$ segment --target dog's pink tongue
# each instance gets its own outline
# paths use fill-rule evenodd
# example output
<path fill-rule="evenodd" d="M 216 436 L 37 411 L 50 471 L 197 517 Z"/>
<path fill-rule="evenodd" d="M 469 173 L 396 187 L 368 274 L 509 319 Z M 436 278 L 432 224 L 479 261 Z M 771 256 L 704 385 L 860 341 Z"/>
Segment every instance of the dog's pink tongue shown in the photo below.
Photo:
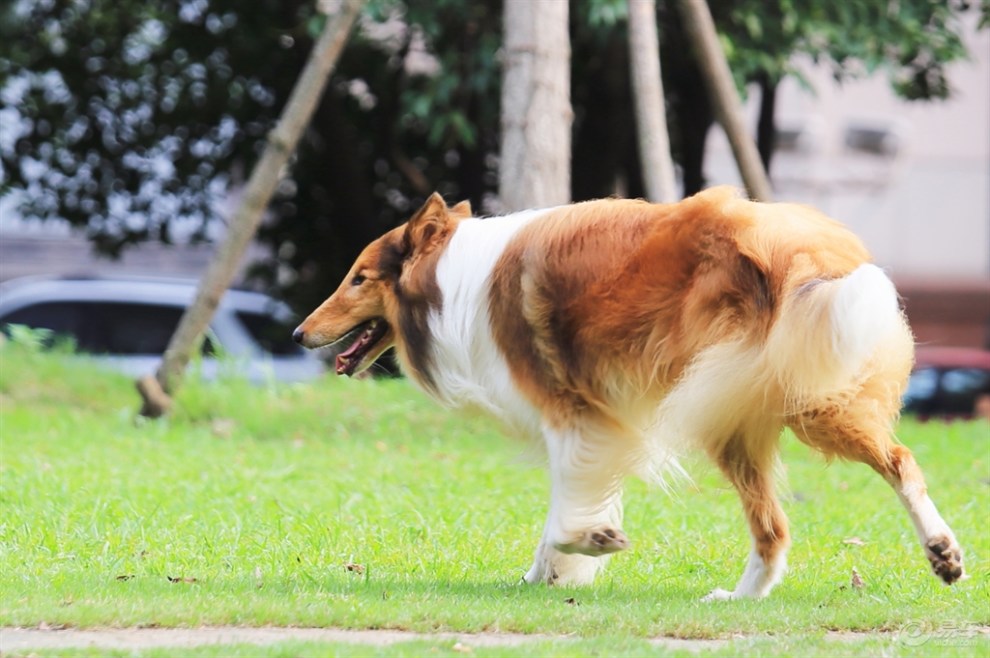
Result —
<path fill-rule="evenodd" d="M 351 358 L 359 349 L 363 342 L 360 337 L 359 339 L 354 341 L 347 349 L 337 355 L 335 359 L 335 371 L 339 374 L 347 373 L 351 367 Z"/>
<path fill-rule="evenodd" d="M 345 361 L 354 354 L 363 343 L 362 336 L 356 340 L 345 350 L 337 355 L 338 361 L 342 356 Z"/>

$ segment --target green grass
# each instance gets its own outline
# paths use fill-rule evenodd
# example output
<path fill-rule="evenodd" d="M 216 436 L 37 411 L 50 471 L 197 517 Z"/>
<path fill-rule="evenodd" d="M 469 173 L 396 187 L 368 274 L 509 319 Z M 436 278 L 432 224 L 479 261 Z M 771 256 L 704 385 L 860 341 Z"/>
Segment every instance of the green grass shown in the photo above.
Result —
<path fill-rule="evenodd" d="M 441 410 L 403 381 L 324 380 L 314 385 L 255 387 L 236 381 L 211 386 L 189 380 L 170 419 L 155 421 L 135 419 L 138 400 L 130 380 L 95 369 L 80 358 L 42 353 L 8 342 L 0 352 L 0 625 L 136 626 L 268 625 L 571 634 L 588 639 L 587 656 L 615 637 L 628 640 L 630 656 L 650 653 L 641 638 L 662 635 L 696 638 L 747 636 L 754 656 L 796 642 L 814 656 L 836 643 L 819 639 L 826 630 L 893 631 L 917 622 L 936 629 L 990 624 L 990 432 L 985 422 L 922 425 L 906 419 L 898 432 L 925 469 L 931 493 L 964 546 L 970 579 L 949 589 L 933 578 L 906 515 L 883 480 L 861 464 L 826 464 L 791 437 L 783 439 L 788 484 L 784 496 L 794 538 L 788 575 L 767 600 L 702 603 L 698 599 L 713 588 L 734 586 L 748 551 L 748 535 L 735 494 L 711 467 L 688 464 L 695 481 L 671 496 L 631 481 L 624 527 L 634 547 L 614 560 L 594 587 L 564 588 L 519 585 L 540 534 L 548 492 L 547 478 L 521 444 L 502 438 L 491 421 Z M 291 655 L 294 649 L 279 645 L 251 655 Z M 505 649 L 474 649 L 478 655 L 526 655 Z M 853 567 L 866 582 L 860 590 L 849 585 Z M 401 647 L 375 650 L 386 656 L 407 655 Z M 895 640 L 877 637 L 877 651 Z M 215 656 L 206 647 L 188 655 Z"/>

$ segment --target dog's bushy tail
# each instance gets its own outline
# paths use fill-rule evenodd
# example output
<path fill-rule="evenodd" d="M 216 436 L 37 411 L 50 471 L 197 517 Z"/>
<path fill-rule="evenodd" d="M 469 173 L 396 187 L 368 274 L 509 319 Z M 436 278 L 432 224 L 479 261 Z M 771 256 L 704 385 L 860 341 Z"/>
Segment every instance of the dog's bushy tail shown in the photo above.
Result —
<path fill-rule="evenodd" d="M 823 398 L 852 384 L 886 343 L 902 345 L 906 337 L 910 341 L 910 332 L 900 308 L 896 291 L 891 281 L 879 267 L 865 263 L 845 277 L 833 280 L 815 279 L 799 285 L 785 299 L 768 337 L 766 356 L 770 368 L 791 404 L 799 406 L 809 401 Z"/>

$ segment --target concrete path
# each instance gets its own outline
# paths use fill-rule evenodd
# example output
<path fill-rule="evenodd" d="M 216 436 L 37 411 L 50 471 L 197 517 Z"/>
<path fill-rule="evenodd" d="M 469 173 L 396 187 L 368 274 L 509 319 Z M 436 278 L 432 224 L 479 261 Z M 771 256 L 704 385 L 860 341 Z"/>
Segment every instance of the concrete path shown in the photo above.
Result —
<path fill-rule="evenodd" d="M 404 642 L 423 641 L 446 646 L 468 653 L 474 648 L 519 646 L 541 641 L 578 639 L 574 636 L 507 633 L 420 633 L 396 630 L 351 630 L 327 628 L 243 627 L 155 628 L 113 628 L 73 629 L 0 627 L 0 655 L 21 654 L 47 649 L 92 648 L 126 650 L 139 650 L 164 647 L 181 648 L 209 645 L 249 644 L 266 645 L 289 641 L 340 643 L 370 646 L 385 646 Z M 885 637 L 907 646 L 927 646 L 935 650 L 947 647 L 968 648 L 978 653 L 990 648 L 990 626 L 979 624 L 947 624 L 937 627 L 919 622 L 906 624 L 896 632 L 825 632 L 825 640 L 837 642 L 857 642 L 872 638 Z M 655 646 L 670 650 L 685 650 L 698 653 L 729 646 L 734 642 L 771 636 L 738 635 L 728 639 L 685 639 L 665 636 L 650 638 L 649 642 Z"/>
<path fill-rule="evenodd" d="M 173 647 L 178 648 L 222 644 L 249 644 L 264 645 L 290 641 L 330 642 L 377 646 L 384 646 L 403 642 L 426 641 L 452 646 L 460 645 L 466 651 L 479 647 L 516 646 L 544 640 L 568 640 L 569 636 L 559 636 L 501 633 L 482 633 L 476 634 L 442 633 L 427 634 L 393 630 L 358 630 L 268 627 L 259 628 L 241 627 L 202 627 L 198 628 L 165 628 L 79 629 L 0 628 L 0 654 L 18 653 L 33 650 L 97 647 L 105 649 L 137 650 L 161 647 Z M 653 643 L 668 649 L 684 649 L 697 652 L 727 645 L 728 640 L 699 640 L 666 637 L 652 639 Z"/>

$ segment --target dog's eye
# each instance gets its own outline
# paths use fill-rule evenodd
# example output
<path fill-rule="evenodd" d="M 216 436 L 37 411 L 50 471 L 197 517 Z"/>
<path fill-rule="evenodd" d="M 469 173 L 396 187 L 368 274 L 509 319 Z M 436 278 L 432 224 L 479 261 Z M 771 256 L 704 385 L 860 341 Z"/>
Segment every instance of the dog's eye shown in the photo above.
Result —
<path fill-rule="evenodd" d="M 351 282 L 352 286 L 359 286 L 366 280 L 365 276 L 359 274 L 354 276 Z"/>

